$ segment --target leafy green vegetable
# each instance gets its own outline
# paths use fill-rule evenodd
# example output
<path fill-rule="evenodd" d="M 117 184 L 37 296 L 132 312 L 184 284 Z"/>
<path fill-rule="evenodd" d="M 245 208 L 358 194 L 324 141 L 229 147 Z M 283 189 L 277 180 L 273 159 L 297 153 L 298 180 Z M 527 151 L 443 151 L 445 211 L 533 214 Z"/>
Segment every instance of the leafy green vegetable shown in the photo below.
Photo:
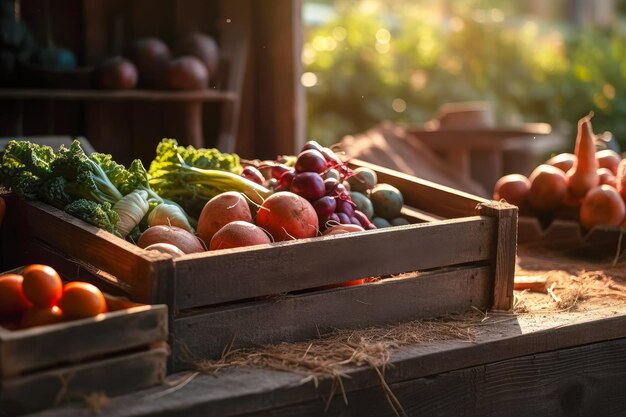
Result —
<path fill-rule="evenodd" d="M 163 139 L 157 147 L 157 155 L 149 167 L 150 185 L 161 197 L 169 199 L 179 204 L 188 212 L 197 217 L 205 203 L 217 194 L 227 191 L 238 191 L 242 192 L 253 201 L 259 203 L 271 194 L 269 190 L 239 175 L 242 169 L 238 155 L 222 153 L 215 149 L 196 149 L 192 147 L 178 146 L 175 139 Z"/>
<path fill-rule="evenodd" d="M 17 195 L 32 199 L 36 198 L 40 185 L 52 175 L 51 163 L 55 160 L 55 154 L 51 147 L 31 143 L 27 141 L 10 141 L 2 157 L 2 163 L 0 171 L 0 182 L 5 185 L 9 186 Z"/>
<path fill-rule="evenodd" d="M 52 163 L 51 166 L 55 176 L 62 176 L 66 178 L 68 182 L 65 188 L 66 192 L 76 199 L 84 198 L 99 203 L 107 202 L 114 205 L 123 196 L 111 181 L 102 167 L 98 164 L 96 160 L 90 158 L 85 154 L 78 141 L 74 141 L 69 148 L 61 146 L 58 152 L 57 157 Z"/>
<path fill-rule="evenodd" d="M 64 209 L 65 206 L 71 203 L 73 199 L 65 190 L 68 181 L 63 177 L 52 177 L 43 183 L 38 190 L 37 197 L 42 201 L 52 205 L 60 209 Z"/>
<path fill-rule="evenodd" d="M 31 199 L 39 199 L 99 227 L 116 234 L 122 236 L 133 230 L 146 215 L 149 209 L 161 204 L 165 201 L 151 189 L 148 179 L 148 174 L 140 160 L 133 161 L 128 169 L 114 161 L 111 155 L 96 153 L 86 155 L 79 142 L 75 140 L 69 147 L 61 146 L 56 154 L 51 147 L 34 144 L 28 141 L 11 141 L 4 153 L 0 167 L 0 183 L 11 188 L 19 196 Z M 191 153 L 187 152 L 190 161 L 194 159 Z M 188 215 L 181 210 L 182 215 Z"/>
<path fill-rule="evenodd" d="M 119 221 L 119 214 L 113 210 L 111 204 L 106 202 L 101 204 L 85 199 L 78 199 L 67 205 L 63 210 L 68 213 L 102 229 L 121 237 L 117 229 L 117 224 Z"/>

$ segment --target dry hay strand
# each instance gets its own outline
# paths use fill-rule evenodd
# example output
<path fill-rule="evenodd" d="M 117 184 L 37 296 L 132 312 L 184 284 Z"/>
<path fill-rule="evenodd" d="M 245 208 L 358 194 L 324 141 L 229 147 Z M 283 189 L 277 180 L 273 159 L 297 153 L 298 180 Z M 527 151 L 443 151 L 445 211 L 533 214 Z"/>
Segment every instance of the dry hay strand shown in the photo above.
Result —
<path fill-rule="evenodd" d="M 214 375 L 226 368 L 249 366 L 294 373 L 303 376 L 303 382 L 312 381 L 318 388 L 321 379 L 332 378 L 331 390 L 326 400 L 327 409 L 333 397 L 339 393 L 347 404 L 343 380 L 349 377 L 348 370 L 352 367 L 368 366 L 376 371 L 383 389 L 392 408 L 397 415 L 405 415 L 401 405 L 385 381 L 384 373 L 390 362 L 391 352 L 401 346 L 430 344 L 438 341 L 459 340 L 471 342 L 475 340 L 474 327 L 485 319 L 485 314 L 475 312 L 462 315 L 454 315 L 434 320 L 420 320 L 379 327 L 372 327 L 356 330 L 336 330 L 311 341 L 299 343 L 284 343 L 248 349 L 234 349 L 234 339 L 225 349 L 220 360 L 207 360 L 191 363 L 195 370 L 207 374 Z"/>
<path fill-rule="evenodd" d="M 538 294 L 527 291 L 516 292 L 516 296 L 519 300 L 514 307 L 514 311 L 520 314 L 529 312 L 546 311 L 565 311 L 595 307 L 603 307 L 623 303 L 626 299 L 626 266 L 622 264 L 601 264 L 552 258 L 527 258 L 517 264 L 516 275 L 540 275 L 546 279 L 546 292 Z"/>
<path fill-rule="evenodd" d="M 91 412 L 95 414 L 99 414 L 106 406 L 108 406 L 111 400 L 104 392 L 93 392 L 83 397 L 84 402 L 87 407 Z"/>

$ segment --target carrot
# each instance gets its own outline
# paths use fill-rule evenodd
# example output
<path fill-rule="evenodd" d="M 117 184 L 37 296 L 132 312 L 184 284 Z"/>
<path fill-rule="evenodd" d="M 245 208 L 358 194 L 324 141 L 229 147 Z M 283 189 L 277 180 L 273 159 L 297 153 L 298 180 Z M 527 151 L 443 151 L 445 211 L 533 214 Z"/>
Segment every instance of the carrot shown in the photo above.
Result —
<path fill-rule="evenodd" d="M 567 172 L 569 194 L 576 199 L 582 199 L 587 193 L 591 189 L 599 184 L 599 178 L 597 172 L 598 166 L 598 162 L 596 158 L 595 139 L 592 129 L 591 120 L 593 114 L 592 112 L 578 121 L 578 128 L 575 149 L 576 160 L 572 169 Z"/>

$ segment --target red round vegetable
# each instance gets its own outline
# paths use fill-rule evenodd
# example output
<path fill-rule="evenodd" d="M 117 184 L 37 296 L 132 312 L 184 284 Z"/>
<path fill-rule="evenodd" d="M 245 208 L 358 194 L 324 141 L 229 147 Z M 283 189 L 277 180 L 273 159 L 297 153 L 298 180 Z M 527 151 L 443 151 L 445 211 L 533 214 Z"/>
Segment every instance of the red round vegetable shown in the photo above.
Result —
<path fill-rule="evenodd" d="M 302 172 L 295 175 L 291 184 L 291 192 L 299 195 L 310 201 L 314 201 L 324 196 L 325 192 L 325 188 L 323 179 L 319 174 L 312 172 Z"/>
<path fill-rule="evenodd" d="M 307 149 L 299 154 L 295 164 L 295 168 L 296 172 L 308 172 L 321 173 L 326 170 L 326 160 L 322 154 L 318 150 L 312 149 Z"/>

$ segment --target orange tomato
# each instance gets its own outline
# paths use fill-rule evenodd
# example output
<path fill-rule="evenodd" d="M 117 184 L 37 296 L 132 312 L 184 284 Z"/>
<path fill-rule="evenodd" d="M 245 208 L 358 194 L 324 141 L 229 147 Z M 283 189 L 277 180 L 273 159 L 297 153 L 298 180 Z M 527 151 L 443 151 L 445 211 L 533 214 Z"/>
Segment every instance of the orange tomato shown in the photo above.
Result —
<path fill-rule="evenodd" d="M 62 310 L 56 306 L 51 307 L 44 307 L 27 309 L 22 316 L 20 323 L 20 328 L 26 328 L 57 323 L 61 322 L 63 318 Z"/>
<path fill-rule="evenodd" d="M 102 293 L 98 288 L 91 284 L 83 282 L 70 282 L 65 285 L 63 289 L 63 294 L 59 302 L 59 306 L 63 312 L 64 319 L 79 319 L 94 316 L 107 311 L 106 302 Z"/>
<path fill-rule="evenodd" d="M 23 276 L 16 274 L 8 274 L 0 277 L 0 316 L 9 318 L 10 317 L 19 315 L 26 309 L 31 306 L 30 302 L 25 298 L 22 292 L 22 288 Z"/>
<path fill-rule="evenodd" d="M 22 290 L 26 299 L 30 301 L 35 307 L 51 307 L 56 305 L 62 294 L 63 288 L 63 284 L 59 275 L 52 267 L 38 264 L 34 264 L 26 267 L 22 272 L 24 279 L 22 286 Z"/>

